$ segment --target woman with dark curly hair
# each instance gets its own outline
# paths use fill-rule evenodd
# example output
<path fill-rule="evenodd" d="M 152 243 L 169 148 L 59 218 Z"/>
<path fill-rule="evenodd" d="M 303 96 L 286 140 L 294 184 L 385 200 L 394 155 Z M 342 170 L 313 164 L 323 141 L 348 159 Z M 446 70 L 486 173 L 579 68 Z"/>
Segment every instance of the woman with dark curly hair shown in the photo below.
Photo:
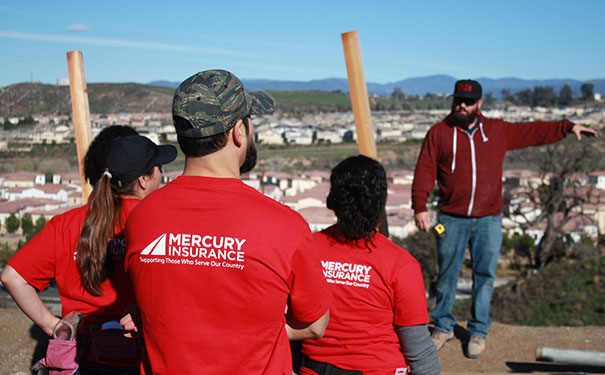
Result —
<path fill-rule="evenodd" d="M 386 172 L 379 162 L 364 156 L 356 156 L 345 159 L 332 170 L 330 191 L 327 201 L 327 207 L 335 212 L 338 220 L 336 224 L 314 235 L 325 278 L 329 284 L 333 295 L 333 302 L 330 308 L 330 321 L 323 337 L 316 340 L 305 340 L 302 344 L 303 360 L 299 374 L 406 374 L 409 367 L 414 374 L 438 374 L 440 370 L 439 359 L 427 327 L 428 317 L 423 279 L 419 263 L 405 250 L 395 244 L 375 229 L 382 218 L 386 204 L 387 188 Z"/>

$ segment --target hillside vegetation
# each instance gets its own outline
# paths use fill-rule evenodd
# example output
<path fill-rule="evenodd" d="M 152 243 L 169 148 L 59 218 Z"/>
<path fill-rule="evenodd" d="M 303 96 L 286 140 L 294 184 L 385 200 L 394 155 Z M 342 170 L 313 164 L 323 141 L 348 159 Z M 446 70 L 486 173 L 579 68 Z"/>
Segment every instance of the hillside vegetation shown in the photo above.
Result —
<path fill-rule="evenodd" d="M 171 112 L 171 106 L 174 89 L 170 88 L 130 83 L 93 83 L 87 84 L 90 112 L 94 114 L 119 113 L 124 112 L 134 113 L 155 112 Z M 0 116 L 23 116 L 43 114 L 70 115 L 72 110 L 69 87 L 36 83 L 20 83 L 0 89 Z M 338 91 L 268 91 L 276 99 L 276 113 L 303 113 L 336 112 L 351 111 L 351 106 L 349 94 Z M 369 99 L 372 110 L 449 108 L 449 100 L 442 97 L 430 96 L 428 98 L 408 97 L 404 100 L 383 96 L 373 96 Z"/>
<path fill-rule="evenodd" d="M 87 84 L 90 112 L 100 114 L 106 113 L 135 112 L 170 112 L 173 89 L 130 83 L 118 84 L 98 83 L 100 84 Z M 21 83 L 4 88 L 0 94 L 0 116 L 22 116 L 38 114 L 70 115 L 72 111 L 69 87 L 36 83 Z"/>
<path fill-rule="evenodd" d="M 533 272 L 519 278 L 505 286 L 496 288 L 492 297 L 491 314 L 491 319 L 502 323 L 532 326 L 575 326 L 594 325 L 601 326 L 605 325 L 605 262 L 605 256 L 601 255 L 592 259 L 581 261 L 561 261 L 538 272 Z M 470 300 L 465 300 L 456 304 L 455 313 L 459 319 L 464 320 L 470 319 Z"/>
<path fill-rule="evenodd" d="M 90 111 L 94 114 L 119 113 L 170 112 L 174 88 L 129 83 L 87 83 Z M 71 103 L 69 87 L 36 83 L 19 83 L 0 89 L 0 116 L 25 116 L 39 114 L 58 114 L 67 115 L 71 114 Z M 287 114 L 351 111 L 351 104 L 349 94 L 339 90 L 331 91 L 310 90 L 304 91 L 269 91 L 276 100 L 276 113 Z M 407 95 L 397 88 L 389 95 L 370 95 L 369 99 L 371 111 L 448 109 L 451 104 L 451 97 L 427 93 L 423 95 Z M 588 101 L 580 98 L 564 100 L 550 88 L 536 87 L 533 91 L 528 89 L 512 95 L 510 91 L 504 99 L 509 104 L 537 106 L 578 105 L 590 105 L 594 107 L 605 107 L 605 101 L 598 102 Z M 483 109 L 487 109 L 502 104 L 489 93 L 485 97 Z"/>

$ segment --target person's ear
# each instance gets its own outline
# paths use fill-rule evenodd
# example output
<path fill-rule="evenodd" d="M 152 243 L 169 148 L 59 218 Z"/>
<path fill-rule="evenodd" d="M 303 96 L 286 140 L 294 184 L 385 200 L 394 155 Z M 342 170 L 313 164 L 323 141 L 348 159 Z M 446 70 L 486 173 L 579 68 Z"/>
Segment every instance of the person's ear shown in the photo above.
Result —
<path fill-rule="evenodd" d="M 237 147 L 241 147 L 244 143 L 247 136 L 243 120 L 240 119 L 231 130 L 234 143 Z"/>
<path fill-rule="evenodd" d="M 147 188 L 148 184 L 149 176 L 147 175 L 143 175 L 139 177 L 138 176 L 137 183 L 140 189 L 144 191 Z"/>
<path fill-rule="evenodd" d="M 478 109 L 481 109 L 481 107 L 483 103 L 483 99 L 479 99 L 478 102 Z"/>

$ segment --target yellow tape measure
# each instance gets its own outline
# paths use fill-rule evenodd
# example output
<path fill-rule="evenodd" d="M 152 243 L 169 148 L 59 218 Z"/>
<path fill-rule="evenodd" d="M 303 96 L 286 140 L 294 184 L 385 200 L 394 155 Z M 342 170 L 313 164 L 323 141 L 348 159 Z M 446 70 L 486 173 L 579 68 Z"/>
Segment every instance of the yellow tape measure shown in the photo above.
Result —
<path fill-rule="evenodd" d="M 445 234 L 445 227 L 441 224 L 440 223 L 433 226 L 432 230 L 436 237 L 439 238 L 443 238 Z"/>

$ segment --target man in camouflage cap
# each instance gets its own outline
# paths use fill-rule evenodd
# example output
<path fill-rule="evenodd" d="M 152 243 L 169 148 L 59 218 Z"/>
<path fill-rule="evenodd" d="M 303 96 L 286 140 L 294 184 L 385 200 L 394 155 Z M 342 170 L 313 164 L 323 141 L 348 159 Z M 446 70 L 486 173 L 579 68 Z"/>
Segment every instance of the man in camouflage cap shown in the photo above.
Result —
<path fill-rule="evenodd" d="M 210 70 L 195 75 L 182 82 L 175 92 L 172 111 L 173 117 L 180 117 L 190 122 L 191 128 L 176 128 L 178 136 L 196 138 L 207 137 L 224 133 L 233 127 L 237 121 L 249 115 L 259 115 L 272 113 L 274 109 L 274 99 L 265 92 L 246 92 L 242 83 L 235 75 L 223 70 Z"/>
<path fill-rule="evenodd" d="M 173 103 L 173 119 L 180 147 L 185 155 L 185 168 L 182 175 L 145 199 L 129 217 L 126 230 L 127 242 L 126 266 L 133 282 L 141 314 L 146 347 L 143 369 L 157 373 L 236 373 L 244 370 L 249 374 L 292 373 L 289 339 L 320 338 L 328 322 L 329 292 L 314 252 L 309 227 L 297 213 L 265 196 L 241 181 L 240 174 L 252 170 L 256 160 L 251 116 L 272 113 L 275 101 L 265 92 L 247 92 L 237 76 L 223 70 L 211 70 L 198 73 L 184 81 L 176 90 Z"/>

